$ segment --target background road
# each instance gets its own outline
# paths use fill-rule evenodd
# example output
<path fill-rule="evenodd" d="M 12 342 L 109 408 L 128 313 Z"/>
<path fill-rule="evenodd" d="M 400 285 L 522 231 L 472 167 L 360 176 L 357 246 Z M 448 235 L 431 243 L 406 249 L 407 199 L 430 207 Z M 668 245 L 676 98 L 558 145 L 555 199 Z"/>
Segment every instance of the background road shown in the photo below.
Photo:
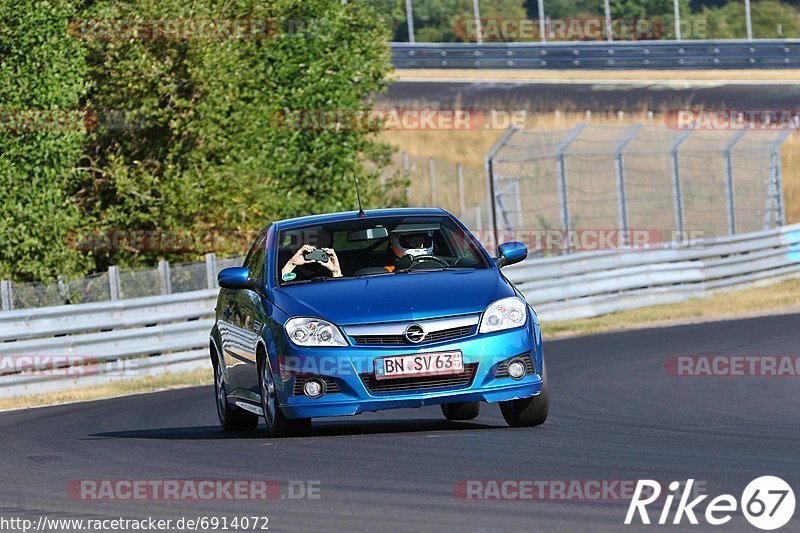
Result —
<path fill-rule="evenodd" d="M 544 112 L 555 110 L 600 111 L 657 111 L 687 107 L 709 109 L 762 110 L 796 110 L 800 99 L 800 84 L 761 84 L 755 85 L 696 82 L 662 84 L 624 83 L 550 83 L 494 82 L 486 80 L 479 83 L 441 82 L 394 82 L 382 99 L 385 105 L 437 105 L 442 108 L 457 106 L 461 108 L 501 106 Z"/>
<path fill-rule="evenodd" d="M 316 421 L 310 437 L 275 440 L 266 438 L 263 429 L 252 435 L 227 435 L 218 428 L 211 386 L 85 403 L 0 414 L 0 432 L 2 436 L 0 514 L 5 517 L 164 517 L 211 515 L 268 515 L 271 531 L 604 531 L 637 530 L 622 526 L 628 502 L 463 501 L 453 496 L 453 482 L 468 479 L 628 480 L 649 477 L 667 482 L 689 478 L 704 480 L 708 494 L 733 493 L 737 498 L 749 480 L 768 473 L 786 479 L 800 497 L 800 421 L 799 378 L 675 378 L 663 370 L 665 359 L 672 354 L 740 354 L 797 355 L 800 344 L 800 314 L 601 335 L 545 343 L 552 386 L 551 419 L 542 428 L 508 429 L 495 405 L 484 405 L 481 416 L 472 423 L 444 422 L 438 407 L 363 415 L 351 418 Z M 320 500 L 249 502 L 105 502 L 70 500 L 65 490 L 70 479 L 162 479 L 168 478 L 320 480 Z M 753 531 L 740 514 L 721 530 Z M 709 526 L 692 527 L 652 526 L 649 530 L 711 530 Z M 800 531 L 797 515 L 782 531 Z"/>

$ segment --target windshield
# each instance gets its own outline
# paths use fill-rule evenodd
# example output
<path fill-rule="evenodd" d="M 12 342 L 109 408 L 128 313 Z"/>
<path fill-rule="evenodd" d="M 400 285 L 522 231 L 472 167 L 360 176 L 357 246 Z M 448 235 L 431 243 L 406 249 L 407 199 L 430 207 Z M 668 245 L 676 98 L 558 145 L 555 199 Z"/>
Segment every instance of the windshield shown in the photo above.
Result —
<path fill-rule="evenodd" d="M 459 226 L 449 216 L 396 216 L 392 217 L 372 217 L 282 230 L 278 237 L 278 282 L 281 286 L 302 283 L 366 276 L 394 275 L 412 272 L 491 268 L 475 238 Z"/>

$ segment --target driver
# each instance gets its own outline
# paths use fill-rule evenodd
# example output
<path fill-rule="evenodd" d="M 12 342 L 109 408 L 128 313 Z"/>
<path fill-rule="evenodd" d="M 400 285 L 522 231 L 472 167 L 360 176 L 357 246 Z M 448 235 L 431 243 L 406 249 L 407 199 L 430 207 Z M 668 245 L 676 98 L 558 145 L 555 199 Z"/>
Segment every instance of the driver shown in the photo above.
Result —
<path fill-rule="evenodd" d="M 407 268 L 412 264 L 417 257 L 433 255 L 433 238 L 431 230 L 426 232 L 404 233 L 391 232 L 390 237 L 390 249 L 396 257 L 394 264 L 385 266 L 386 270 L 390 272 Z"/>

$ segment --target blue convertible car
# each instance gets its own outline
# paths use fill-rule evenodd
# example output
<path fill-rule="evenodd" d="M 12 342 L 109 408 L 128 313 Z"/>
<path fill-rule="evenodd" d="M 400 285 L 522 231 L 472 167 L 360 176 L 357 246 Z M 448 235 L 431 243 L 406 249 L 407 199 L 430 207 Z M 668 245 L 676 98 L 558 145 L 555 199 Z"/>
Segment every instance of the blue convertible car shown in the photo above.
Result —
<path fill-rule="evenodd" d="M 502 415 L 510 426 L 535 426 L 544 422 L 548 412 L 548 386 L 537 315 L 499 268 L 523 260 L 528 252 L 521 242 L 501 244 L 498 258 L 492 258 L 463 224 L 445 210 L 425 208 L 373 210 L 304 217 L 273 223 L 260 233 L 241 267 L 224 269 L 219 275 L 220 290 L 210 342 L 210 353 L 215 373 L 215 392 L 220 423 L 228 431 L 255 429 L 261 415 L 273 437 L 308 429 L 312 418 L 358 414 L 362 412 L 440 404 L 445 418 L 463 421 L 477 417 L 481 402 L 499 402 Z"/>

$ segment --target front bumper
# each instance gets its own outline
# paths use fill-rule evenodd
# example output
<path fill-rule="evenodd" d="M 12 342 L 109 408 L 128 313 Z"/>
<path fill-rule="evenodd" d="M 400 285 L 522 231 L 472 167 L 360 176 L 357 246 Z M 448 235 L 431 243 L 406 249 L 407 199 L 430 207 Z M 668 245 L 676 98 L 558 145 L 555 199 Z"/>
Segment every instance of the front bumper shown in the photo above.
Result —
<path fill-rule="evenodd" d="M 277 383 L 278 395 L 284 414 L 290 418 L 310 418 L 351 415 L 366 412 L 390 409 L 419 407 L 446 403 L 475 401 L 496 402 L 529 397 L 539 394 L 542 386 L 541 371 L 541 350 L 533 324 L 529 321 L 526 327 L 492 334 L 474 335 L 452 341 L 419 346 L 350 346 L 346 348 L 309 349 L 294 348 L 289 356 L 279 359 L 281 380 Z M 409 390 L 398 392 L 374 392 L 369 389 L 361 375 L 372 371 L 375 357 L 460 350 L 466 367 L 474 366 L 474 375 L 467 383 L 431 389 Z M 337 383 L 339 391 L 314 399 L 295 392 L 294 385 L 298 375 L 322 377 Z M 498 365 L 509 357 L 530 355 L 534 371 L 517 380 L 509 377 L 495 377 Z M 288 372 L 283 364 L 291 360 Z"/>

